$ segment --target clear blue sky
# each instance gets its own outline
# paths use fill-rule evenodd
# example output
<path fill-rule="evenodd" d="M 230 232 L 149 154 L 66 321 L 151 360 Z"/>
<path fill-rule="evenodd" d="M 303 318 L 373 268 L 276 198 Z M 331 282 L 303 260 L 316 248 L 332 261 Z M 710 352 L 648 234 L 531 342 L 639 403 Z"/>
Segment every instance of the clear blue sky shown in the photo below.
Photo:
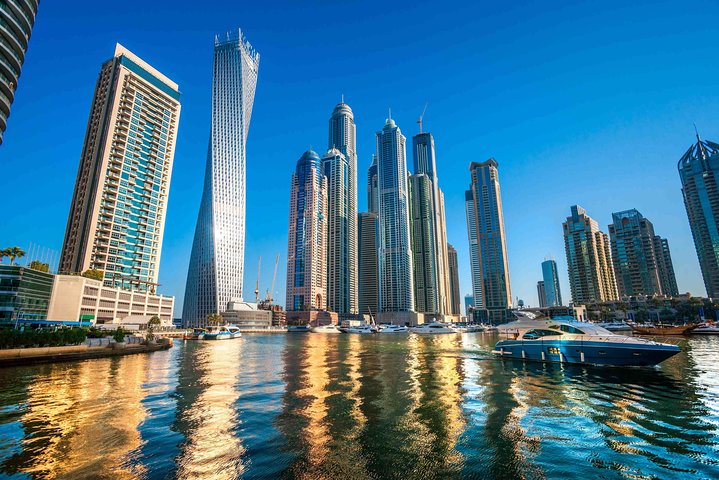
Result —
<path fill-rule="evenodd" d="M 468 163 L 494 157 L 499 163 L 513 294 L 536 306 L 536 281 L 541 278 L 540 262 L 550 254 L 558 261 L 565 301 L 570 298 L 561 225 L 572 204 L 581 203 L 606 231 L 612 212 L 636 207 L 653 222 L 657 233 L 669 239 L 680 290 L 705 295 L 682 200 L 676 162 L 694 140 L 693 121 L 704 137 L 718 141 L 717 50 L 719 8 L 715 2 L 526 2 L 484 2 L 461 6 L 448 2 L 320 2 L 308 7 L 298 3 L 141 1 L 129 0 L 119 6 L 111 2 L 42 2 L 0 155 L 2 203 L 0 246 L 27 246 L 32 242 L 60 251 L 94 86 L 101 63 L 112 56 L 115 42 L 120 42 L 180 85 L 182 108 L 160 272 L 161 292 L 178 296 L 176 314 L 180 315 L 191 245 L 200 198 L 209 130 L 213 35 L 240 26 L 262 57 L 248 143 L 247 241 L 245 295 L 252 298 L 258 255 L 263 257 L 261 292 L 269 287 L 275 253 L 281 253 L 275 297 L 284 302 L 289 181 L 296 161 L 309 144 L 319 151 L 326 147 L 328 117 L 342 93 L 355 112 L 358 140 L 359 206 L 366 208 L 366 173 L 374 148 L 374 133 L 383 126 L 388 106 L 407 137 L 417 132 L 416 118 L 429 101 L 424 126 L 435 135 L 440 186 L 445 191 L 449 240 L 459 252 L 462 293 L 471 291 L 463 194 L 469 182 Z"/>

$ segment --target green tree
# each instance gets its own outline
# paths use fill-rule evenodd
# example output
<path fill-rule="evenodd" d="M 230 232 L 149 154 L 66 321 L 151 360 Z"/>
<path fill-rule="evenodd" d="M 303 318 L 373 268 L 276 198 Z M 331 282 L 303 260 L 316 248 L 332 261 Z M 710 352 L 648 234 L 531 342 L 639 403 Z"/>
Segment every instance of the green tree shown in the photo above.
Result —
<path fill-rule="evenodd" d="M 155 327 L 160 325 L 162 320 L 156 315 L 151 317 L 148 323 L 146 337 L 146 341 L 151 341 L 155 339 L 155 333 L 154 335 Z"/>
<path fill-rule="evenodd" d="M 207 319 L 208 325 L 219 325 L 222 323 L 222 319 L 221 315 L 220 315 L 216 313 L 212 314 L 208 314 Z"/>
<path fill-rule="evenodd" d="M 4 258 L 8 256 L 8 249 L 0 249 L 0 264 L 3 262 Z"/>
<path fill-rule="evenodd" d="M 29 268 L 32 269 L 43 272 L 49 272 L 49 264 L 40 262 L 39 260 L 34 260 L 29 263 Z"/>
<path fill-rule="evenodd" d="M 80 274 L 84 277 L 100 281 L 102 281 L 104 277 L 104 273 L 102 270 L 94 269 L 89 269 Z"/>
<path fill-rule="evenodd" d="M 14 265 L 14 260 L 24 257 L 25 253 L 20 247 L 14 246 L 4 250 L 4 255 L 10 258 L 11 265 Z"/>

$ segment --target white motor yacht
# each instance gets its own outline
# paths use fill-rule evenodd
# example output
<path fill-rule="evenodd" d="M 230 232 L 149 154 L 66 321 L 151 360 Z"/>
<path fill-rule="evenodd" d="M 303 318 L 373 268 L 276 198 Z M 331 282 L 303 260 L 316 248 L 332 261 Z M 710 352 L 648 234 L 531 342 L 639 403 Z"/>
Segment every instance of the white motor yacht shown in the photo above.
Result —
<path fill-rule="evenodd" d="M 380 333 L 406 333 L 409 331 L 408 327 L 402 325 L 386 324 L 379 324 L 377 332 Z"/>
<path fill-rule="evenodd" d="M 411 332 L 418 334 L 454 334 L 458 333 L 451 325 L 444 323 L 435 321 L 425 324 L 423 324 L 412 327 Z"/>
<path fill-rule="evenodd" d="M 333 324 L 328 324 L 330 325 L 315 326 L 310 329 L 312 333 L 318 333 L 337 334 L 342 333 L 338 326 Z"/>
<path fill-rule="evenodd" d="M 716 335 L 719 335 L 719 325 L 715 324 L 711 324 L 707 323 L 707 324 L 700 325 L 693 329 L 688 333 L 692 334 Z"/>
<path fill-rule="evenodd" d="M 368 324 L 361 324 L 363 325 L 349 326 L 345 327 L 341 330 L 346 333 L 370 334 L 376 333 L 376 327 Z"/>

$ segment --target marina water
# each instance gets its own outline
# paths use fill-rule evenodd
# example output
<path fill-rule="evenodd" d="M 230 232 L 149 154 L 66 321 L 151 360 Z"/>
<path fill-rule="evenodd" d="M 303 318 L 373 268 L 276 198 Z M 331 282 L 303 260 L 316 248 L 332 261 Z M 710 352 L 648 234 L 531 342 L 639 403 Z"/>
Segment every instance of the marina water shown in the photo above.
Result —
<path fill-rule="evenodd" d="M 533 363 L 494 358 L 489 352 L 499 337 L 486 334 L 424 336 L 406 335 L 247 334 L 240 339 L 222 342 L 177 341 L 170 351 L 75 362 L 0 369 L 0 478 L 208 478 L 285 478 L 326 479 L 399 478 L 719 478 L 719 338 L 695 337 L 680 340 L 683 352 L 655 368 L 602 368 Z"/>

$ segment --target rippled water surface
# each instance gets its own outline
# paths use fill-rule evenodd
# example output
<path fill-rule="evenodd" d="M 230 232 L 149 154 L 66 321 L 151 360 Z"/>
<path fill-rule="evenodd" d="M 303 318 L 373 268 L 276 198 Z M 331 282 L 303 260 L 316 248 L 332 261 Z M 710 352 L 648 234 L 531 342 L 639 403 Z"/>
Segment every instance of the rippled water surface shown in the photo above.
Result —
<path fill-rule="evenodd" d="M 176 342 L 172 350 L 150 354 L 49 365 L 0 369 L 0 478 L 209 478 L 285 478 L 326 479 L 397 478 L 719 478 L 719 338 L 694 338 L 681 341 L 684 352 L 654 369 L 579 367 L 525 363 L 496 359 L 488 354 L 497 337 L 481 334 L 422 337 L 403 335 L 246 334 L 242 339 L 220 342 Z"/>

